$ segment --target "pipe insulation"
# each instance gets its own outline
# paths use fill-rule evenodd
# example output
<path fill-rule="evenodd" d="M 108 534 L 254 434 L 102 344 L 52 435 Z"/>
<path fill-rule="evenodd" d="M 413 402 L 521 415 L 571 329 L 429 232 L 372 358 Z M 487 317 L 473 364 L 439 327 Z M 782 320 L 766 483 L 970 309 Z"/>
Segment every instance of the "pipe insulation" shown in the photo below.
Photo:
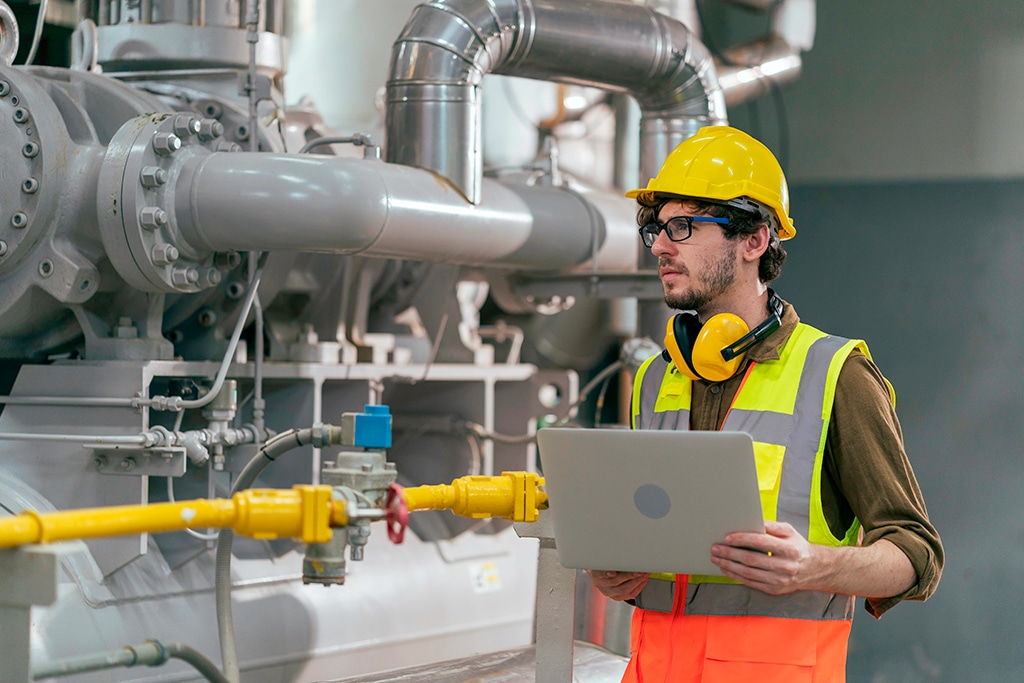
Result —
<path fill-rule="evenodd" d="M 709 50 L 680 22 L 643 5 L 605 0 L 579 0 L 569 3 L 553 0 L 438 0 L 417 6 L 393 47 L 386 105 L 387 161 L 434 170 L 450 180 L 473 204 L 482 201 L 481 113 L 479 87 L 485 74 L 495 73 L 591 86 L 632 94 L 641 106 L 641 178 L 650 177 L 673 147 L 702 126 L 726 123 L 726 106 Z"/>
<path fill-rule="evenodd" d="M 248 250 L 300 250 L 528 270 L 562 270 L 586 264 L 596 272 L 635 272 L 638 247 L 632 205 L 627 201 L 593 201 L 569 188 L 513 185 L 486 179 L 479 204 L 469 204 L 446 180 L 428 171 L 372 160 L 327 156 L 236 153 L 215 153 L 191 159 L 177 179 L 175 217 L 181 237 L 191 248 L 209 251 Z"/>

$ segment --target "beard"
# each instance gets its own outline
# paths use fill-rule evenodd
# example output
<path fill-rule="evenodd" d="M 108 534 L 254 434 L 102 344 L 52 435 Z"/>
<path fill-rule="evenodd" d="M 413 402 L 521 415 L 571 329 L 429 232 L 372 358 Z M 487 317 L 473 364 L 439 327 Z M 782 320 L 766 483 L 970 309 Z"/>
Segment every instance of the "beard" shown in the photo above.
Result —
<path fill-rule="evenodd" d="M 665 302 L 671 308 L 678 310 L 699 310 L 705 307 L 729 288 L 735 280 L 736 260 L 736 247 L 722 251 L 715 260 L 710 260 L 701 267 L 703 272 L 700 277 L 688 290 L 677 292 L 666 289 Z M 674 264 L 666 258 L 663 264 L 670 264 L 679 269 L 682 274 L 689 275 L 691 271 L 682 264 Z"/>

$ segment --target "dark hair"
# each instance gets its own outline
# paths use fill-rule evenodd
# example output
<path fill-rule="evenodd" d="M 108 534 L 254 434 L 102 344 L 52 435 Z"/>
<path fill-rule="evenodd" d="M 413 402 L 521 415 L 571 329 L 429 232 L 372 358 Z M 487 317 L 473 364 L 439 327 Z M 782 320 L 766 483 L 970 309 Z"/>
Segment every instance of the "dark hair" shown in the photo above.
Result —
<path fill-rule="evenodd" d="M 658 220 L 658 216 L 663 206 L 670 201 L 686 201 L 695 205 L 699 213 L 716 217 L 725 217 L 730 219 L 730 223 L 721 227 L 726 238 L 730 240 L 755 233 L 766 222 L 770 229 L 772 238 L 768 247 L 760 259 L 758 269 L 759 279 L 766 284 L 780 276 L 787 253 L 777 235 L 774 225 L 776 221 L 767 208 L 762 208 L 758 214 L 721 203 L 686 197 L 679 197 L 659 195 L 651 196 L 638 195 L 637 223 L 640 227 Z"/>

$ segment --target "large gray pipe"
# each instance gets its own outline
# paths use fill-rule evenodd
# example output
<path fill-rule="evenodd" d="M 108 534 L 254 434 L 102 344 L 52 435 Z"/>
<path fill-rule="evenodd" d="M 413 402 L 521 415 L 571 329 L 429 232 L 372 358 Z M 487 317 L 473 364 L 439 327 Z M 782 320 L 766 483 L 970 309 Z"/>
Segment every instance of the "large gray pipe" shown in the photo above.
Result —
<path fill-rule="evenodd" d="M 240 153 L 213 153 L 188 162 L 177 182 L 175 211 L 182 237 L 195 249 L 214 251 L 245 250 L 290 250 L 313 251 L 529 270 L 567 270 L 594 259 L 597 272 L 635 272 L 638 244 L 630 202 L 596 202 L 568 189 L 509 185 L 489 180 L 482 183 L 480 205 L 471 205 L 443 179 L 428 171 L 377 161 L 338 157 Z"/>
<path fill-rule="evenodd" d="M 387 161 L 434 170 L 450 180 L 473 204 L 482 199 L 481 125 L 479 87 L 485 73 L 497 73 L 599 87 L 631 94 L 641 106 L 640 178 L 652 177 L 670 150 L 702 126 L 726 123 L 726 107 L 710 53 L 680 22 L 642 5 L 604 0 L 490 0 L 439 0 L 416 7 L 394 46 L 387 88 Z"/>

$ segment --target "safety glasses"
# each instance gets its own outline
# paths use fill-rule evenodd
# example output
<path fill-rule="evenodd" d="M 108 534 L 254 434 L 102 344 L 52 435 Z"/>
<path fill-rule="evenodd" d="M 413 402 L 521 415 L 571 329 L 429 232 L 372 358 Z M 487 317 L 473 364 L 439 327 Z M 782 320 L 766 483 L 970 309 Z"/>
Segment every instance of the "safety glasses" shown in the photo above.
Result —
<path fill-rule="evenodd" d="M 647 224 L 639 229 L 639 233 L 646 248 L 651 248 L 661 232 L 665 231 L 671 241 L 676 242 L 683 242 L 691 236 L 694 223 L 712 223 L 720 225 L 728 225 L 731 219 L 723 217 L 701 216 L 688 216 L 682 215 L 673 217 L 664 222 L 655 221 Z"/>

